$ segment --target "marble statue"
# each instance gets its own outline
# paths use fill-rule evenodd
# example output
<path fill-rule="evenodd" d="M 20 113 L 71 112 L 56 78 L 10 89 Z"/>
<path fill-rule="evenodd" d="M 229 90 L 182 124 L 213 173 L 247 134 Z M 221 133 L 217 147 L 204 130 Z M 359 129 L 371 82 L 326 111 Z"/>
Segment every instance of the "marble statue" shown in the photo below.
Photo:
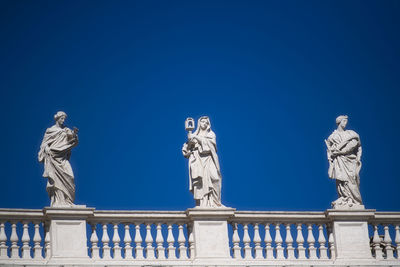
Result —
<path fill-rule="evenodd" d="M 64 111 L 59 111 L 54 115 L 55 125 L 54 125 L 46 130 L 38 155 L 38 161 L 44 163 L 44 170 L 43 177 L 47 178 L 47 188 L 46 188 L 50 198 L 52 207 L 69 207 L 74 206 L 75 190 L 74 175 L 69 161 L 72 148 L 78 145 L 78 131 L 77 127 L 72 130 L 63 125 L 67 115 Z"/>
<path fill-rule="evenodd" d="M 212 207 L 210 208 L 224 207 L 221 203 L 221 182 L 222 180 L 216 145 L 216 135 L 211 129 L 211 125 L 209 117 L 203 116 L 198 119 L 197 129 L 192 133 L 195 126 L 193 118 L 188 118 L 186 121 L 186 129 L 188 132 L 188 140 L 183 146 L 182 150 L 184 157 L 189 158 L 189 189 L 192 193 L 196 202 L 196 207 Z"/>
<path fill-rule="evenodd" d="M 337 129 L 331 134 L 325 142 L 327 146 L 327 154 L 329 162 L 329 167 L 328 174 L 331 179 L 335 179 L 338 196 L 339 198 L 332 203 L 332 207 L 335 209 L 363 209 L 362 201 L 360 191 L 360 178 L 359 174 L 361 167 L 361 160 L 362 149 L 359 135 L 355 132 L 351 130 L 345 130 L 348 122 L 348 116 L 342 115 L 336 118 Z"/>

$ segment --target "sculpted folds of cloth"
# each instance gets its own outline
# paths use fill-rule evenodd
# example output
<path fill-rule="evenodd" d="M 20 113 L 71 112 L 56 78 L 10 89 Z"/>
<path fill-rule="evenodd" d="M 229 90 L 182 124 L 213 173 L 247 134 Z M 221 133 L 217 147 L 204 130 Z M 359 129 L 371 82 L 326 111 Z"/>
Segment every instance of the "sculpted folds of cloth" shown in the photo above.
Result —
<path fill-rule="evenodd" d="M 362 200 L 360 192 L 360 178 L 359 174 L 361 167 L 361 159 L 362 149 L 359 135 L 355 132 L 351 130 L 345 130 L 348 120 L 347 116 L 342 115 L 336 118 L 337 129 L 325 140 L 327 147 L 327 154 L 329 162 L 329 168 L 328 173 L 329 177 L 336 180 L 337 191 L 339 198 L 332 203 L 333 208 L 338 209 L 363 209 Z"/>
<path fill-rule="evenodd" d="M 44 163 L 44 170 L 43 177 L 47 178 L 47 191 L 51 200 L 51 207 L 67 207 L 74 206 L 75 190 L 74 175 L 69 161 L 72 148 L 78 144 L 78 129 L 72 130 L 63 125 L 67 115 L 60 110 L 54 117 L 56 124 L 46 130 L 38 155 L 38 161 Z"/>
<path fill-rule="evenodd" d="M 202 116 L 198 121 L 197 128 L 193 134 L 191 131 L 194 127 L 193 122 L 191 122 L 192 128 L 188 129 L 188 141 L 183 146 L 182 150 L 184 157 L 189 158 L 189 188 L 193 195 L 196 202 L 196 206 L 203 207 L 224 207 L 221 203 L 221 182 L 222 180 L 216 145 L 216 135 L 211 129 L 211 124 L 209 118 L 206 116 Z"/>

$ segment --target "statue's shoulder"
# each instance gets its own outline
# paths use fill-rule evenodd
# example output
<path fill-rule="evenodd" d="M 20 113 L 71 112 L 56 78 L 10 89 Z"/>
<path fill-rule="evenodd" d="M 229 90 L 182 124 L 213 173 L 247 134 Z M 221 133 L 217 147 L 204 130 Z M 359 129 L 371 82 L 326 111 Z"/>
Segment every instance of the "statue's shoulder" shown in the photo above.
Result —
<path fill-rule="evenodd" d="M 329 135 L 328 140 L 329 140 L 333 139 L 337 134 L 337 130 L 335 130 Z"/>
<path fill-rule="evenodd" d="M 53 134 L 61 130 L 63 130 L 55 125 L 54 125 L 52 126 L 51 127 L 46 129 L 46 134 Z"/>
<path fill-rule="evenodd" d="M 55 125 L 52 126 L 46 129 L 46 132 L 52 132 L 57 130 L 57 126 Z"/>
<path fill-rule="evenodd" d="M 359 134 L 352 130 L 348 130 L 346 131 L 351 137 L 358 138 L 359 140 L 359 137 L 360 139 Z"/>
<path fill-rule="evenodd" d="M 216 136 L 214 132 L 213 131 L 209 131 L 207 134 L 207 137 L 210 138 L 216 138 Z"/>

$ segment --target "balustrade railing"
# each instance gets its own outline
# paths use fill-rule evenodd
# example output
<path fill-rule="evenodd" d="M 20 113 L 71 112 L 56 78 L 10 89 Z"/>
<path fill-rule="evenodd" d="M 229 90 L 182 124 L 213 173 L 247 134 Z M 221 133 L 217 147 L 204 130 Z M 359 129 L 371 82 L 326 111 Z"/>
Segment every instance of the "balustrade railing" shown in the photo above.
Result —
<path fill-rule="evenodd" d="M 369 221 L 370 244 L 373 257 L 378 260 L 400 260 L 400 212 L 376 212 L 374 218 Z"/>
<path fill-rule="evenodd" d="M 232 253 L 232 257 L 236 259 L 255 260 L 327 260 L 335 257 L 333 236 L 329 231 L 329 222 L 323 212 L 249 212 L 237 211 L 234 218 L 230 221 L 232 228 L 231 245 Z"/>
<path fill-rule="evenodd" d="M 89 241 L 89 256 L 94 259 L 111 260 L 187 260 L 193 257 L 194 253 L 194 247 L 192 234 L 188 225 L 188 220 L 184 212 L 154 211 L 95 211 L 94 216 L 88 222 L 91 227 Z"/>
<path fill-rule="evenodd" d="M 41 261 L 49 256 L 50 242 L 48 231 L 44 231 L 44 219 L 42 210 L 20 209 L 0 209 L 0 260 L 19 260 L 17 259 L 28 260 Z"/>
<path fill-rule="evenodd" d="M 43 265 L 76 263 L 76 257 L 66 256 L 61 260 L 52 251 L 59 252 L 62 247 L 55 248 L 51 241 L 62 242 L 62 238 L 57 238 L 58 233 L 52 225 L 68 233 L 68 223 L 76 219 L 86 225 L 86 235 L 74 233 L 85 243 L 80 263 L 96 265 L 130 265 L 133 261 L 143 265 L 150 264 L 191 265 L 205 259 L 196 257 L 196 236 L 192 229 L 196 220 L 202 221 L 202 217 L 192 217 L 183 211 L 109 211 L 81 208 L 88 211 L 84 217 L 68 209 L 56 209 L 52 214 L 42 210 L 18 209 L 0 209 L 0 264 Z M 362 225 L 357 212 L 347 211 L 344 217 L 330 217 L 327 212 L 278 212 L 234 211 L 228 219 L 228 234 L 230 254 L 223 262 L 229 265 L 247 265 L 253 263 L 257 265 L 281 264 L 340 265 L 338 251 L 343 251 L 343 244 L 335 244 L 335 238 L 334 223 L 349 225 Z M 364 222 L 365 228 L 368 222 L 368 229 L 370 250 L 366 247 L 366 253 L 371 255 L 367 263 L 373 265 L 383 265 L 400 266 L 400 212 L 381 212 L 369 211 L 371 215 Z M 207 216 L 203 225 L 214 227 Z M 350 241 L 346 246 L 352 246 Z"/>

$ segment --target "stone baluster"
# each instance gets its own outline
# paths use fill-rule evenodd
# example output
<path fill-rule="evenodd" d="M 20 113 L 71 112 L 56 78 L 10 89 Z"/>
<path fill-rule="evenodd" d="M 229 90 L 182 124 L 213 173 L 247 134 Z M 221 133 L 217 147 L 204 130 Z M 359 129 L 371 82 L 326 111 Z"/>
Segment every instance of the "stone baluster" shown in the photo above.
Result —
<path fill-rule="evenodd" d="M 194 241 L 193 232 L 193 228 L 188 226 L 187 224 L 189 235 L 188 240 L 189 246 L 189 250 L 190 256 L 189 254 L 190 258 L 189 256 L 190 259 L 194 259 L 195 253 Z"/>
<path fill-rule="evenodd" d="M 49 224 L 48 223 L 44 223 L 45 237 L 45 258 L 48 259 L 51 257 L 50 239 L 49 226 Z"/>
<path fill-rule="evenodd" d="M 255 246 L 254 251 L 256 260 L 257 259 L 263 259 L 263 249 L 261 246 L 261 238 L 259 229 L 259 225 L 260 224 L 256 223 L 254 225 L 254 239 L 253 239 Z"/>
<path fill-rule="evenodd" d="M 30 252 L 31 248 L 29 244 L 30 240 L 30 238 L 28 230 L 29 227 L 28 222 L 23 222 L 23 232 L 21 240 L 22 244 L 21 252 L 23 260 L 24 259 L 30 259 L 31 257 Z"/>
<path fill-rule="evenodd" d="M 232 239 L 232 243 L 233 245 L 232 250 L 233 258 L 238 259 L 242 258 L 241 257 L 241 249 L 239 245 L 240 243 L 240 238 L 238 232 L 238 224 L 236 223 L 231 223 L 233 232 Z"/>
<path fill-rule="evenodd" d="M 232 247 L 233 254 L 233 258 L 238 259 L 242 258 L 241 257 L 241 249 L 239 245 L 240 243 L 240 238 L 238 234 L 238 224 L 236 223 L 232 223 L 233 233 L 232 237 L 233 249 Z"/>
<path fill-rule="evenodd" d="M 162 225 L 163 224 L 159 223 L 157 225 L 156 244 L 157 242 L 157 258 L 160 259 L 165 259 L 165 250 L 163 246 L 164 239 L 162 233 Z"/>
<path fill-rule="evenodd" d="M 307 242 L 309 246 L 309 259 L 317 259 L 317 256 L 315 244 L 315 239 L 312 230 L 312 224 L 308 224 L 307 227 L 308 227 L 308 231 Z"/>
<path fill-rule="evenodd" d="M 251 240 L 248 231 L 248 224 L 246 223 L 247 224 L 243 224 L 243 229 L 244 233 L 243 237 L 244 249 L 244 258 L 247 259 L 251 259 L 252 257 L 252 247 L 251 249 L 250 244 Z"/>
<path fill-rule="evenodd" d="M 109 237 L 107 229 L 107 223 L 105 223 L 102 225 L 103 231 L 102 238 L 101 240 L 103 244 L 103 259 L 110 260 L 111 258 L 111 249 L 109 245 L 110 240 Z"/>
<path fill-rule="evenodd" d="M 140 232 L 140 223 L 136 223 L 135 226 L 135 236 L 134 240 L 135 244 L 135 259 L 144 259 L 144 250 L 142 246 L 142 238 Z"/>
<path fill-rule="evenodd" d="M 375 257 L 377 260 L 381 260 L 383 259 L 383 255 L 381 246 L 381 238 L 379 237 L 378 230 L 378 225 L 376 224 L 374 225 L 374 229 L 373 244 L 375 253 Z"/>
<path fill-rule="evenodd" d="M 19 258 L 19 248 L 17 244 L 18 240 L 18 237 L 16 229 L 17 227 L 16 223 L 12 223 L 12 232 L 10 237 L 11 245 L 11 259 L 12 257 L 14 259 Z"/>
<path fill-rule="evenodd" d="M 396 236 L 395 234 L 395 239 L 397 254 L 397 259 L 400 260 L 400 225 L 396 225 L 395 228 Z"/>
<path fill-rule="evenodd" d="M 131 243 L 132 241 L 130 233 L 130 227 L 129 223 L 126 223 L 124 226 L 125 231 L 124 236 L 124 241 L 123 239 L 124 245 L 124 249 L 125 259 L 133 259 L 132 252 L 133 252 L 132 250 Z"/>
<path fill-rule="evenodd" d="M 276 250 L 276 255 L 277 259 L 284 259 L 284 249 L 282 245 L 283 241 L 282 236 L 281 238 L 280 228 L 280 224 L 278 221 L 275 225 L 276 234 L 275 238 Z"/>
<path fill-rule="evenodd" d="M 8 248 L 6 244 L 7 240 L 7 237 L 5 231 L 5 226 L 4 222 L 1 222 L 0 225 L 0 259 L 3 259 L 8 258 L 7 252 Z"/>
<path fill-rule="evenodd" d="M 328 230 L 329 235 L 328 237 L 328 241 L 330 254 L 330 258 L 334 260 L 336 257 L 336 253 L 333 234 L 331 227 L 329 227 Z"/>
<path fill-rule="evenodd" d="M 121 241 L 118 230 L 118 224 L 120 223 L 114 223 L 113 228 L 113 236 L 112 240 L 113 244 L 113 249 L 114 259 L 118 260 L 122 259 L 122 253 L 121 255 L 122 249 L 120 246 L 120 241 Z"/>
<path fill-rule="evenodd" d="M 323 228 L 323 224 L 319 224 L 318 226 L 319 232 L 318 241 L 319 245 L 319 249 L 320 259 L 328 259 L 328 255 L 327 252 L 328 250 L 326 246 L 326 239 L 324 235 Z"/>
<path fill-rule="evenodd" d="M 297 229 L 297 234 L 296 241 L 297 245 L 298 259 L 306 259 L 306 255 L 305 252 L 306 248 L 304 246 L 304 239 L 302 231 L 302 224 L 300 223 L 298 223 L 296 227 Z"/>
<path fill-rule="evenodd" d="M 394 259 L 392 244 L 392 240 L 389 233 L 389 227 L 386 223 L 384 226 L 384 239 L 386 255 L 386 259 L 390 260 Z"/>
<path fill-rule="evenodd" d="M 286 237 L 285 242 L 287 245 L 287 259 L 291 260 L 295 259 L 294 249 L 293 244 L 293 238 L 291 232 L 291 225 L 292 224 L 288 223 L 286 225 Z"/>
<path fill-rule="evenodd" d="M 185 245 L 186 241 L 186 240 L 183 229 L 183 224 L 179 224 L 179 233 L 178 237 L 179 249 L 180 259 L 188 259 L 187 254 L 187 249 Z"/>
<path fill-rule="evenodd" d="M 315 223 L 317 230 L 318 233 L 314 232 L 313 231 L 314 240 L 315 254 L 315 258 L 319 258 L 318 254 L 319 246 L 320 248 L 319 240 L 320 236 L 319 235 L 319 226 L 320 225 L 316 224 Z"/>
<path fill-rule="evenodd" d="M 96 229 L 96 223 L 92 223 L 94 224 L 91 224 L 92 233 L 90 238 L 91 246 L 91 254 L 93 259 L 99 259 L 100 257 L 100 253 L 99 255 L 100 249 L 98 246 L 98 241 L 99 241 Z"/>
<path fill-rule="evenodd" d="M 168 259 L 176 259 L 176 254 L 174 244 L 175 240 L 173 234 L 173 228 L 172 223 L 169 223 L 168 226 L 168 233 L 167 237 L 168 249 Z"/>
<path fill-rule="evenodd" d="M 270 232 L 270 225 L 269 223 L 265 223 L 265 235 L 264 240 L 266 248 L 266 259 L 268 259 L 270 260 L 274 258 L 273 251 L 272 242 L 272 238 Z"/>
<path fill-rule="evenodd" d="M 39 229 L 40 229 L 40 222 L 35 222 L 34 225 L 34 235 L 33 239 L 34 245 L 33 251 L 34 250 L 33 256 L 34 254 L 34 259 L 42 259 L 42 247 L 40 244 L 42 240 Z"/>
<path fill-rule="evenodd" d="M 151 223 L 147 223 L 146 228 L 146 235 L 145 239 L 146 245 L 146 251 L 147 259 L 155 259 L 155 251 L 153 245 L 152 247 L 153 242 L 153 238 L 151 234 Z"/>

